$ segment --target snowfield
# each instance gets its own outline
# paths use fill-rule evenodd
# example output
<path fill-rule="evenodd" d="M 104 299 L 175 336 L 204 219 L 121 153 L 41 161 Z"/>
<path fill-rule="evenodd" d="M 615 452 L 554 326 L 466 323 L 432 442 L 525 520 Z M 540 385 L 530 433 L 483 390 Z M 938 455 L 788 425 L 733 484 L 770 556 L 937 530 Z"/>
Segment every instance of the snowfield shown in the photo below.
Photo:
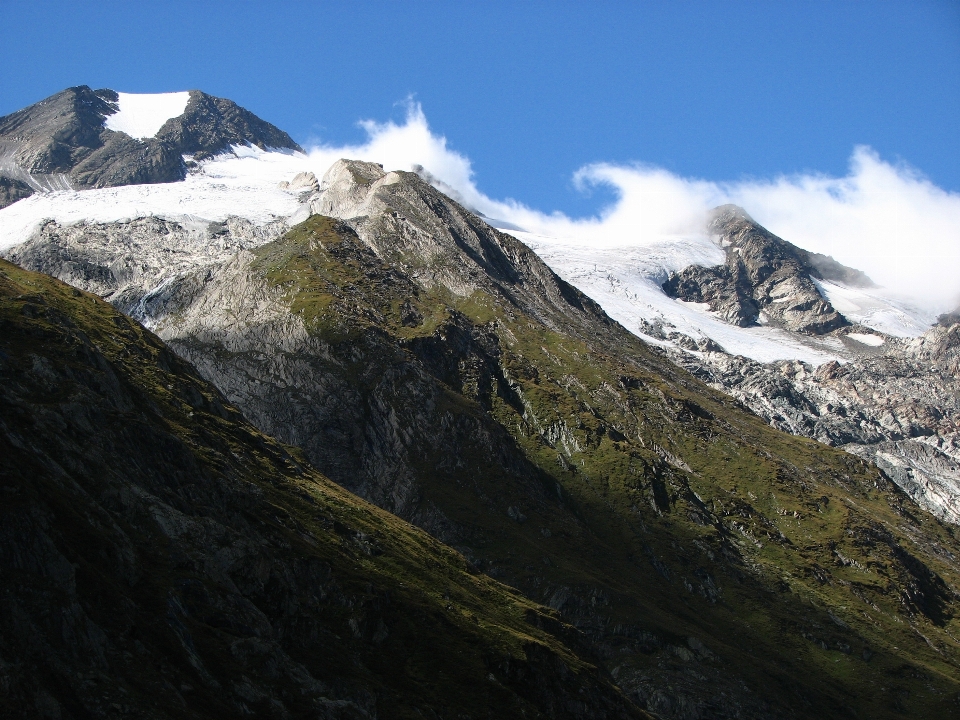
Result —
<path fill-rule="evenodd" d="M 307 156 L 300 153 L 270 152 L 248 147 L 235 147 L 233 154 L 225 154 L 203 164 L 198 172 L 192 173 L 182 182 L 126 186 L 79 191 L 39 193 L 0 210 L 0 250 L 22 242 L 46 220 L 54 220 L 62 225 L 89 222 L 103 223 L 130 220 L 137 217 L 156 216 L 187 223 L 221 221 L 230 216 L 241 217 L 261 226 L 275 219 L 289 217 L 302 208 L 297 197 L 276 187 L 281 180 L 288 180 L 308 165 Z"/>
<path fill-rule="evenodd" d="M 168 120 L 178 117 L 184 113 L 190 97 L 189 92 L 176 92 L 159 94 L 141 94 L 119 93 L 118 112 L 106 118 L 104 125 L 107 129 L 125 133 L 136 139 L 153 138 Z"/>
<path fill-rule="evenodd" d="M 671 237 L 652 245 L 599 249 L 586 245 L 519 232 L 510 232 L 530 247 L 560 276 L 599 303 L 611 317 L 650 343 L 676 347 L 675 343 L 654 338 L 644 333 L 644 324 L 661 325 L 665 333 L 676 332 L 694 339 L 710 338 L 729 353 L 743 355 L 764 363 L 785 359 L 800 360 L 817 365 L 830 360 L 844 358 L 843 343 L 835 338 L 799 340 L 788 332 L 766 327 L 740 328 L 723 321 L 702 304 L 679 301 L 668 297 L 660 287 L 670 274 L 695 263 L 707 267 L 723 264 L 724 251 L 707 236 Z"/>
<path fill-rule="evenodd" d="M 858 334 L 845 344 L 841 339 L 806 337 L 769 327 L 738 328 L 723 321 L 703 305 L 670 299 L 660 288 L 670 273 L 694 264 L 710 267 L 724 262 L 724 250 L 706 235 L 666 236 L 654 243 L 612 248 L 525 232 L 511 227 L 503 228 L 533 249 L 556 273 L 599 303 L 610 316 L 652 344 L 680 347 L 670 335 L 685 336 L 695 341 L 710 339 L 728 352 L 763 362 L 798 360 L 818 365 L 829 360 L 849 360 L 854 345 L 880 346 L 884 341 L 879 335 Z M 204 162 L 182 182 L 88 190 L 39 193 L 0 210 L 0 251 L 24 241 L 47 219 L 66 225 L 82 222 L 108 223 L 155 215 L 196 228 L 234 215 L 261 226 L 281 218 L 291 224 L 307 218 L 308 207 L 297 193 L 279 189 L 278 184 L 305 170 L 321 178 L 331 162 L 330 154 L 264 150 L 239 145 L 230 152 Z M 905 302 L 887 297 L 882 289 L 851 288 L 821 281 L 819 289 L 849 320 L 894 337 L 917 337 L 936 320 Z M 127 118 L 141 117 L 135 131 L 144 133 L 182 106 L 167 96 L 133 96 L 165 99 L 150 110 L 131 110 Z M 171 93 L 185 107 L 187 93 Z M 648 335 L 653 326 L 668 339 Z"/>

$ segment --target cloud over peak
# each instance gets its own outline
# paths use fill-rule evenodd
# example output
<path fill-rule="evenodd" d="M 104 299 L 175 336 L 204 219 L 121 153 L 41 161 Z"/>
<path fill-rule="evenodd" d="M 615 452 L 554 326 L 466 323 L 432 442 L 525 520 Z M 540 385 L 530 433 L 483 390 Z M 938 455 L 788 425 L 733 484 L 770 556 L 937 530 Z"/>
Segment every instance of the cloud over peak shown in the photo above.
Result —
<path fill-rule="evenodd" d="M 477 187 L 469 158 L 448 147 L 447 139 L 432 132 L 420 104 L 410 102 L 404 123 L 367 121 L 361 123 L 369 138 L 361 145 L 336 147 L 320 144 L 309 151 L 318 168 L 324 168 L 342 156 L 382 163 L 386 169 L 424 169 L 439 188 L 453 192 L 463 203 L 487 216 L 511 223 L 534 233 L 563 240 L 606 247 L 648 245 L 670 235 L 702 234 L 707 210 L 723 203 L 738 204 L 772 232 L 805 249 L 830 255 L 842 263 L 865 271 L 879 284 L 937 313 L 954 308 L 960 300 L 960 195 L 942 190 L 909 165 L 888 163 L 869 147 L 860 146 L 853 149 L 848 172 L 843 178 L 810 173 L 755 180 L 721 182 L 682 177 L 661 168 L 640 164 L 593 163 L 574 171 L 573 178 L 576 187 L 607 186 L 615 192 L 615 199 L 594 216 L 573 218 L 559 211 L 548 212 L 530 207 L 515 199 L 492 199 Z"/>

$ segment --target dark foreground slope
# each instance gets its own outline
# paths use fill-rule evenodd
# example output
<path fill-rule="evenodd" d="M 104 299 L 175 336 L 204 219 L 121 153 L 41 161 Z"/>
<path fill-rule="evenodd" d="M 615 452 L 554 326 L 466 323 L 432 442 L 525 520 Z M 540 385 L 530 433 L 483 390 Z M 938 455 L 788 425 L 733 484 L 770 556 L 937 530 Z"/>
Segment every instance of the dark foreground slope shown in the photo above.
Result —
<path fill-rule="evenodd" d="M 423 533 L 332 484 L 284 447 L 252 428 L 226 400 L 154 336 L 95 297 L 0 260 L 0 717 L 85 718 L 219 718 L 249 716 L 280 718 L 524 717 L 615 718 L 642 717 L 602 675 L 561 641 L 578 642 L 577 634 L 546 610 L 475 571 L 461 556 Z"/>

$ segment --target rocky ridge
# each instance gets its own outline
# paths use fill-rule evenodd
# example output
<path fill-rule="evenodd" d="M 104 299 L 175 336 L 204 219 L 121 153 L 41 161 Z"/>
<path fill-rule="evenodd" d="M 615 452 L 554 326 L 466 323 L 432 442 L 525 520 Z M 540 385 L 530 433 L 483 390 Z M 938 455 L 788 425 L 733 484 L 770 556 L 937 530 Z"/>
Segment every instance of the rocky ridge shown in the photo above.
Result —
<path fill-rule="evenodd" d="M 689 302 L 706 303 L 727 322 L 742 327 L 759 323 L 803 333 L 823 334 L 850 324 L 820 293 L 811 278 L 834 280 L 854 285 L 871 283 L 863 273 L 841 265 L 829 257 L 807 252 L 777 237 L 758 224 L 741 208 L 731 205 L 715 208 L 708 224 L 708 231 L 717 237 L 726 254 L 726 264 L 715 267 L 692 266 L 671 275 L 662 287 L 669 296 Z"/>
<path fill-rule="evenodd" d="M 668 717 L 820 717 L 855 712 L 882 718 L 904 712 L 947 713 L 956 684 L 956 649 L 952 641 L 958 551 L 952 530 L 916 509 L 891 483 L 854 457 L 775 432 L 722 395 L 710 391 L 617 325 L 511 236 L 498 232 L 411 173 L 387 173 L 374 164 L 343 161 L 330 170 L 309 202 L 318 215 L 270 243 L 240 247 L 226 257 L 201 256 L 157 283 L 159 274 L 135 274 L 150 243 L 128 253 L 122 246 L 127 231 L 153 232 L 119 223 L 47 229 L 16 251 L 19 262 L 59 274 L 89 262 L 73 282 L 92 283 L 125 308 L 150 294 L 151 321 L 179 354 L 188 358 L 261 428 L 303 448 L 309 458 L 332 478 L 456 546 L 478 567 L 550 605 L 583 631 L 621 687 L 639 704 Z M 186 229 L 170 226 L 156 235 L 178 237 Z"/>
<path fill-rule="evenodd" d="M 105 128 L 104 119 L 117 112 L 117 93 L 109 89 L 92 90 L 85 85 L 67 89 L 33 105 L 0 118 L 0 177 L 5 181 L 0 187 L 0 208 L 33 193 L 62 189 L 80 189 L 135 184 L 175 182 L 184 178 L 189 170 L 183 156 L 193 156 L 193 162 L 244 144 L 299 151 L 300 147 L 284 132 L 228 100 L 193 91 L 183 114 L 166 122 L 154 138 L 139 139 Z"/>
<path fill-rule="evenodd" d="M 834 361 L 815 367 L 795 360 L 764 364 L 723 353 L 671 353 L 675 360 L 715 387 L 724 389 L 777 428 L 836 446 L 874 462 L 921 506 L 946 521 L 960 525 L 960 355 L 960 324 L 934 328 L 917 339 L 901 340 L 887 337 L 883 349 L 841 364 Z"/>

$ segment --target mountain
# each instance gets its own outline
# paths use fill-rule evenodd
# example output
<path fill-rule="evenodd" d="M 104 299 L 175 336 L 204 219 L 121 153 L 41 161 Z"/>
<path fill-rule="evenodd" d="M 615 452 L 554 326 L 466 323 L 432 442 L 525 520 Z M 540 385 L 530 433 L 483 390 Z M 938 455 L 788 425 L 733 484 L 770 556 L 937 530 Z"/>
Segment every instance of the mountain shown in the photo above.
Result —
<path fill-rule="evenodd" d="M 853 453 L 780 431 L 842 433 L 842 411 L 869 445 L 892 423 L 912 432 L 937 419 L 944 434 L 954 416 L 948 405 L 939 420 L 914 402 L 931 367 L 947 381 L 955 356 L 950 328 L 918 340 L 900 339 L 880 328 L 910 327 L 915 318 L 853 272 L 794 247 L 728 207 L 730 228 L 740 228 L 747 259 L 731 269 L 727 249 L 707 236 L 669 238 L 656 247 L 598 250 L 496 229 L 416 174 L 345 159 L 314 174 L 310 157 L 249 149 L 240 163 L 225 155 L 202 159 L 184 183 L 37 194 L 0 211 L 0 245 L 9 259 L 97 293 L 153 330 L 258 428 L 292 447 L 288 455 L 457 549 L 467 569 L 516 587 L 518 602 L 545 605 L 580 632 L 584 646 L 559 626 L 567 651 L 598 665 L 595 689 L 607 674 L 634 705 L 668 718 L 942 717 L 955 713 L 960 689 L 958 528 L 922 508 L 896 483 L 910 484 Z M 782 327 L 739 327 L 698 304 L 670 299 L 661 284 L 690 265 L 727 267 L 741 297 L 768 309 Z M 36 433 L 54 444 L 77 434 L 65 419 Z M 598 688 L 583 716 L 619 707 Z M 790 330 L 790 323 L 832 322 L 843 319 L 835 329 Z M 803 398 L 828 380 L 836 399 Z M 902 382 L 902 394 L 884 405 L 885 382 Z M 397 543 L 397 557 L 420 558 L 420 551 Z M 872 416 L 856 416 L 872 391 Z M 108 442 L 120 429 L 97 422 Z M 537 610 L 532 626 L 547 623 L 548 611 Z M 792 312 L 775 316 L 780 297 Z"/>
<path fill-rule="evenodd" d="M 741 208 L 726 206 L 715 209 L 708 227 L 713 239 L 683 238 L 648 247 L 605 249 L 561 243 L 518 232 L 564 277 L 599 302 L 610 313 L 643 338 L 662 347 L 669 357 L 715 388 L 728 392 L 776 428 L 836 446 L 873 461 L 923 508 L 954 525 L 960 521 L 960 443 L 958 439 L 960 383 L 956 368 L 955 315 L 929 316 L 887 295 L 862 273 L 783 241 L 752 220 Z M 679 299 L 672 303 L 665 292 Z"/>
<path fill-rule="evenodd" d="M 93 91 L 85 85 L 66 90 L 0 119 L 0 208 L 38 191 L 71 188 L 79 189 L 134 184 L 174 182 L 185 178 L 188 167 L 184 155 L 200 159 L 229 150 L 231 146 L 248 144 L 263 148 L 302 150 L 287 134 L 232 102 L 197 91 L 173 94 L 173 110 L 165 96 L 132 96 L 105 89 Z M 111 125 L 129 130 L 143 129 L 146 135 L 133 137 L 127 132 L 111 129 Z"/>
<path fill-rule="evenodd" d="M 270 717 L 375 718 L 436 717 L 643 718 L 582 650 L 583 640 L 552 611 L 477 572 L 462 556 L 400 520 L 358 499 L 316 472 L 299 453 L 256 431 L 220 393 L 150 333 L 96 297 L 0 260 L 0 493 L 0 579 L 0 714 L 9 718 L 174 718 Z"/>
<path fill-rule="evenodd" d="M 856 272 L 824 256 L 813 256 L 773 235 L 757 224 L 740 208 L 728 205 L 715 209 L 707 230 L 718 237 L 726 255 L 726 262 L 718 267 L 690 266 L 678 273 L 673 273 L 662 286 L 667 295 L 690 302 L 706 303 L 726 321 L 739 326 L 753 325 L 759 321 L 799 332 L 822 334 L 850 323 L 821 295 L 812 278 L 833 280 L 856 277 Z"/>
<path fill-rule="evenodd" d="M 373 163 L 336 162 L 304 203 L 314 214 L 270 242 L 239 218 L 204 227 L 202 241 L 176 222 L 155 218 L 68 226 L 49 221 L 10 257 L 91 287 L 147 322 L 263 431 L 302 448 L 308 460 L 335 481 L 458 548 L 475 567 L 549 606 L 584 633 L 607 670 L 633 701 L 666 717 L 821 717 L 943 714 L 960 688 L 953 640 L 959 548 L 953 530 L 918 508 L 893 483 L 855 456 L 778 432 L 728 397 L 710 389 L 607 317 L 600 307 L 558 277 L 518 240 L 491 227 L 412 173 L 387 172 Z M 164 277 L 141 268 L 158 267 L 177 257 Z"/>

